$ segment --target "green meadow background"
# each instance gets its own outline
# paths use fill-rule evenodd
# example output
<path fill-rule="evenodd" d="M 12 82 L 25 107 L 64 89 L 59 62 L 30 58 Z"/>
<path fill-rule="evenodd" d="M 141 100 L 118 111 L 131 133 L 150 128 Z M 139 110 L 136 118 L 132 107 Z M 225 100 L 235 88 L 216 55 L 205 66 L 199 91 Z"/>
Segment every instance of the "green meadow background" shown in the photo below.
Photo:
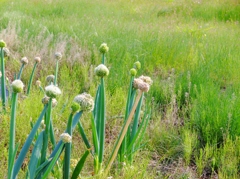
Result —
<path fill-rule="evenodd" d="M 102 61 L 98 48 L 103 42 L 107 43 L 110 49 L 107 55 L 106 65 L 110 68 L 110 73 L 106 80 L 107 116 L 107 133 L 106 156 L 108 156 L 122 123 L 127 95 L 127 89 L 130 78 L 129 71 L 135 61 L 141 61 L 142 67 L 138 74 L 150 76 L 154 82 L 145 100 L 151 100 L 152 114 L 142 147 L 135 155 L 133 167 L 128 167 L 121 173 L 113 170 L 111 174 L 115 178 L 201 178 L 240 179 L 240 30 L 240 0 L 86 0 L 20 0 L 16 1 L 0 0 L 0 38 L 6 42 L 11 54 L 6 61 L 7 75 L 10 82 L 20 67 L 20 60 L 24 55 L 31 61 L 24 70 L 22 79 L 26 87 L 34 62 L 34 56 L 39 56 L 43 59 L 37 70 L 34 81 L 41 80 L 44 87 L 46 75 L 54 74 L 54 53 L 59 50 L 63 55 L 59 71 L 59 86 L 63 92 L 53 113 L 53 121 L 56 126 L 55 133 L 60 135 L 65 129 L 69 112 L 70 103 L 76 95 L 82 92 L 87 92 L 95 96 L 98 80 L 94 75 L 94 68 Z M 23 94 L 19 99 L 18 106 L 16 140 L 21 146 L 25 140 L 31 128 L 30 121 L 36 120 L 42 107 L 41 100 L 43 96 L 35 85 L 30 96 L 26 99 Z M 6 177 L 9 133 L 9 115 L 0 113 L 0 178 Z M 73 142 L 73 158 L 79 158 L 84 152 L 84 145 L 77 131 Z M 85 114 L 83 123 L 90 137 L 90 114 Z M 82 176 L 89 176 L 93 169 L 90 159 L 83 172 Z M 26 167 L 22 166 L 22 173 L 26 172 Z"/>

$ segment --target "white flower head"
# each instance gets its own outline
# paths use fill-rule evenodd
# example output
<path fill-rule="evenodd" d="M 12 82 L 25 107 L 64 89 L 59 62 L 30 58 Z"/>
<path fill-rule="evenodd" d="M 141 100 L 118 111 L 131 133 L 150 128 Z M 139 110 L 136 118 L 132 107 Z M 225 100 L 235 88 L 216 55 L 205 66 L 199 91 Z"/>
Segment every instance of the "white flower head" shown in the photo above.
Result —
<path fill-rule="evenodd" d="M 2 72 L 0 70 L 0 79 L 2 76 Z"/>
<path fill-rule="evenodd" d="M 15 93 L 19 93 L 23 91 L 24 85 L 22 81 L 17 79 L 18 80 L 14 80 L 11 85 L 12 87 L 13 92 Z"/>
<path fill-rule="evenodd" d="M 55 55 L 55 59 L 57 60 L 61 60 L 62 56 L 62 55 L 60 52 L 56 52 Z"/>
<path fill-rule="evenodd" d="M 94 107 L 94 101 L 93 97 L 89 94 L 85 93 L 83 93 L 78 95 L 73 99 L 75 100 L 72 100 L 80 105 L 80 110 L 86 111 L 89 112 L 93 111 Z"/>
<path fill-rule="evenodd" d="M 107 67 L 103 64 L 101 64 L 97 66 L 94 71 L 97 76 L 101 77 L 108 76 L 109 75 L 109 71 Z"/>
<path fill-rule="evenodd" d="M 152 80 L 149 76 L 142 76 L 144 75 L 140 76 L 139 78 L 150 85 L 152 85 L 153 81 Z"/>
<path fill-rule="evenodd" d="M 102 43 L 99 48 L 99 51 L 104 54 L 108 52 L 109 50 L 109 48 L 106 43 Z"/>
<path fill-rule="evenodd" d="M 46 95 L 51 98 L 56 98 L 57 96 L 61 94 L 61 90 L 56 86 L 52 84 L 46 87 L 45 88 Z"/>
<path fill-rule="evenodd" d="M 27 57 L 23 57 L 20 61 L 21 61 L 21 63 L 25 65 L 28 64 L 28 60 Z"/>
<path fill-rule="evenodd" d="M 41 62 L 41 58 L 39 57 L 35 57 L 34 60 L 36 63 L 40 63 Z"/>
<path fill-rule="evenodd" d="M 64 144 L 65 143 L 71 143 L 72 141 L 72 137 L 67 133 L 62 133 L 60 136 L 60 137 Z"/>
<path fill-rule="evenodd" d="M 143 79 L 137 78 L 135 80 L 134 78 L 133 87 L 136 89 L 138 89 L 142 91 L 143 92 L 148 92 L 150 88 L 150 85 L 142 80 Z"/>

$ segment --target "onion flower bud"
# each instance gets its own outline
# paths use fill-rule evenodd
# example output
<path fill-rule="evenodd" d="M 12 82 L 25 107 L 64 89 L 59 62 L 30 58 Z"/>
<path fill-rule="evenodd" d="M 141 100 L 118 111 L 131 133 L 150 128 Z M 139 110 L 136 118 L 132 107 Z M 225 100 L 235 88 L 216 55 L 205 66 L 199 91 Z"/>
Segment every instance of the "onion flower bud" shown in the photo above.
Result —
<path fill-rule="evenodd" d="M 55 59 L 57 60 L 61 60 L 62 56 L 62 55 L 60 52 L 56 52 L 55 55 Z"/>
<path fill-rule="evenodd" d="M 41 62 L 41 58 L 39 57 L 35 57 L 34 60 L 36 63 L 40 63 Z"/>
<path fill-rule="evenodd" d="M 52 85 L 50 85 L 46 87 L 45 88 L 46 95 L 51 98 L 55 98 L 59 95 L 61 94 L 61 90 L 56 86 L 51 84 Z"/>
<path fill-rule="evenodd" d="M 22 81 L 17 79 L 18 80 L 14 80 L 11 85 L 12 87 L 13 92 L 15 93 L 19 93 L 23 91 L 24 85 Z"/>
<path fill-rule="evenodd" d="M 109 48 L 106 43 L 102 43 L 99 48 L 99 51 L 104 54 L 108 52 L 109 50 Z"/>
<path fill-rule="evenodd" d="M 97 66 L 94 71 L 96 75 L 100 77 L 104 77 L 109 75 L 109 71 L 107 67 L 105 65 L 101 64 Z"/>
<path fill-rule="evenodd" d="M 6 43 L 2 40 L 0 40 L 0 48 L 6 47 Z"/>
<path fill-rule="evenodd" d="M 27 57 L 23 57 L 21 60 L 21 63 L 25 65 L 28 64 L 28 60 Z"/>

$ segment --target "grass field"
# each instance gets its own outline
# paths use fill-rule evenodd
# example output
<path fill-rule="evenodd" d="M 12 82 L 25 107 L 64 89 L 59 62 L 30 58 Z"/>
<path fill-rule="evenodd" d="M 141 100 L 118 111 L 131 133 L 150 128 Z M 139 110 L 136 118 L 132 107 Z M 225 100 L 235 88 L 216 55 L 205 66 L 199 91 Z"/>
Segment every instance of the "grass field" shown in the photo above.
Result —
<path fill-rule="evenodd" d="M 122 171 L 112 170 L 111 175 L 116 178 L 206 178 L 235 179 L 240 178 L 240 69 L 240 0 L 130 0 L 73 0 L 69 1 L 59 0 L 34 0 L 30 1 L 24 0 L 14 1 L 0 0 L 0 38 L 6 42 L 11 54 L 6 62 L 7 76 L 11 82 L 20 67 L 20 60 L 23 56 L 27 56 L 30 62 L 23 72 L 22 81 L 27 85 L 33 64 L 34 56 L 40 56 L 43 62 L 38 66 L 34 81 L 38 79 L 44 83 L 47 75 L 54 74 L 54 53 L 59 50 L 63 55 L 63 59 L 59 65 L 59 86 L 64 94 L 58 98 L 58 104 L 53 113 L 53 121 L 56 126 L 55 130 L 60 134 L 66 127 L 70 103 L 76 95 L 82 92 L 87 92 L 94 96 L 98 85 L 98 80 L 94 75 L 94 69 L 101 61 L 101 57 L 97 48 L 105 41 L 110 47 L 106 57 L 106 64 L 111 72 L 106 79 L 107 132 L 106 157 L 110 152 L 123 121 L 121 117 L 124 113 L 129 78 L 129 70 L 135 61 L 141 61 L 142 67 L 139 73 L 150 76 L 153 80 L 153 84 L 146 98 L 151 101 L 152 114 L 142 148 L 135 155 L 133 167 L 127 167 Z M 40 112 L 42 95 L 38 88 L 34 86 L 29 97 L 19 96 L 16 126 L 16 141 L 22 145 L 31 128 L 29 120 L 36 120 Z M 0 161 L 0 178 L 6 178 L 7 169 L 9 124 L 9 114 L 0 113 L 0 146 L 1 150 Z M 73 158 L 77 158 L 84 153 L 84 145 L 81 138 L 77 133 L 73 139 Z M 89 159 L 83 169 L 82 176 L 88 177 L 93 170 Z M 85 114 L 83 122 L 90 136 L 90 114 Z M 26 171 L 22 170 L 20 175 Z"/>

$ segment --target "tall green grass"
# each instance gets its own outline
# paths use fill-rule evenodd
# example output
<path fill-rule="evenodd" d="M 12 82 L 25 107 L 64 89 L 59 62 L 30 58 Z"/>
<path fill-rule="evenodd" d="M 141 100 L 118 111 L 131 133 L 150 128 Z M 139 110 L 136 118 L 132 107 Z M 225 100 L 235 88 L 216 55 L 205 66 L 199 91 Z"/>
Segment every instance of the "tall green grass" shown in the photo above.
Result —
<path fill-rule="evenodd" d="M 8 71 L 18 71 L 20 58 L 25 55 L 31 60 L 36 56 L 41 56 L 42 60 L 37 69 L 33 82 L 38 79 L 45 83 L 45 74 L 54 74 L 54 69 L 47 68 L 54 63 L 52 55 L 56 51 L 62 52 L 64 58 L 59 64 L 59 71 L 58 86 L 65 86 L 66 96 L 59 98 L 58 105 L 52 114 L 57 131 L 63 129 L 66 124 L 64 120 L 68 115 L 67 110 L 69 106 L 65 101 L 71 101 L 71 92 L 87 92 L 94 94 L 98 80 L 92 72 L 101 57 L 98 52 L 98 46 L 105 41 L 112 49 L 107 55 L 107 63 L 110 68 L 111 72 L 106 83 L 106 100 L 106 104 L 109 111 L 107 115 L 108 125 L 121 124 L 126 101 L 122 100 L 128 87 L 125 81 L 128 77 L 128 70 L 135 61 L 139 60 L 145 68 L 139 72 L 153 76 L 154 82 L 150 92 L 153 99 L 152 126 L 157 129 L 156 125 L 163 125 L 157 130 L 148 129 L 149 136 L 145 136 L 150 140 L 147 150 L 157 151 L 158 155 L 163 156 L 162 160 L 158 165 L 170 163 L 164 161 L 177 161 L 180 156 L 184 159 L 184 165 L 193 164 L 202 169 L 197 172 L 199 177 L 206 168 L 217 171 L 220 178 L 239 177 L 239 149 L 238 145 L 239 141 L 239 95 L 240 85 L 239 81 L 240 53 L 239 39 L 240 35 L 239 24 L 240 16 L 239 1 L 235 0 L 209 1 L 172 0 L 164 1 L 151 0 L 147 1 L 135 1 L 119 0 L 115 1 L 103 0 L 89 2 L 85 0 L 68 2 L 63 0 L 52 1 L 30 1 L 23 0 L 15 2 L 0 1 L 0 38 L 5 40 L 11 53 L 10 57 L 4 62 Z M 37 117 L 37 108 L 41 105 L 39 97 L 40 91 L 33 85 L 31 95 L 37 107 L 31 106 L 31 100 L 19 98 L 22 103 L 18 106 L 16 139 L 22 146 L 23 140 L 30 129 L 29 121 Z M 1 116 L 1 148 L 5 148 L 7 144 L 4 137 L 9 132 L 5 130 L 8 124 L 5 116 Z M 26 86 L 34 63 L 30 60 L 22 78 Z M 0 160 L 7 161 L 6 150 Z M 6 170 L 6 164 L 0 165 L 0 170 Z M 12 76 L 7 73 L 8 79 L 13 80 Z M 31 108 L 28 112 L 24 112 L 26 108 Z M 192 143 L 193 140 L 198 140 L 197 144 Z M 131 177 L 131 171 L 125 175 Z M 106 148 L 106 153 L 112 150 Z M 173 67 L 175 72 L 171 72 Z M 77 153 L 72 155 L 77 157 Z M 231 163 L 228 167 L 226 163 Z"/>

